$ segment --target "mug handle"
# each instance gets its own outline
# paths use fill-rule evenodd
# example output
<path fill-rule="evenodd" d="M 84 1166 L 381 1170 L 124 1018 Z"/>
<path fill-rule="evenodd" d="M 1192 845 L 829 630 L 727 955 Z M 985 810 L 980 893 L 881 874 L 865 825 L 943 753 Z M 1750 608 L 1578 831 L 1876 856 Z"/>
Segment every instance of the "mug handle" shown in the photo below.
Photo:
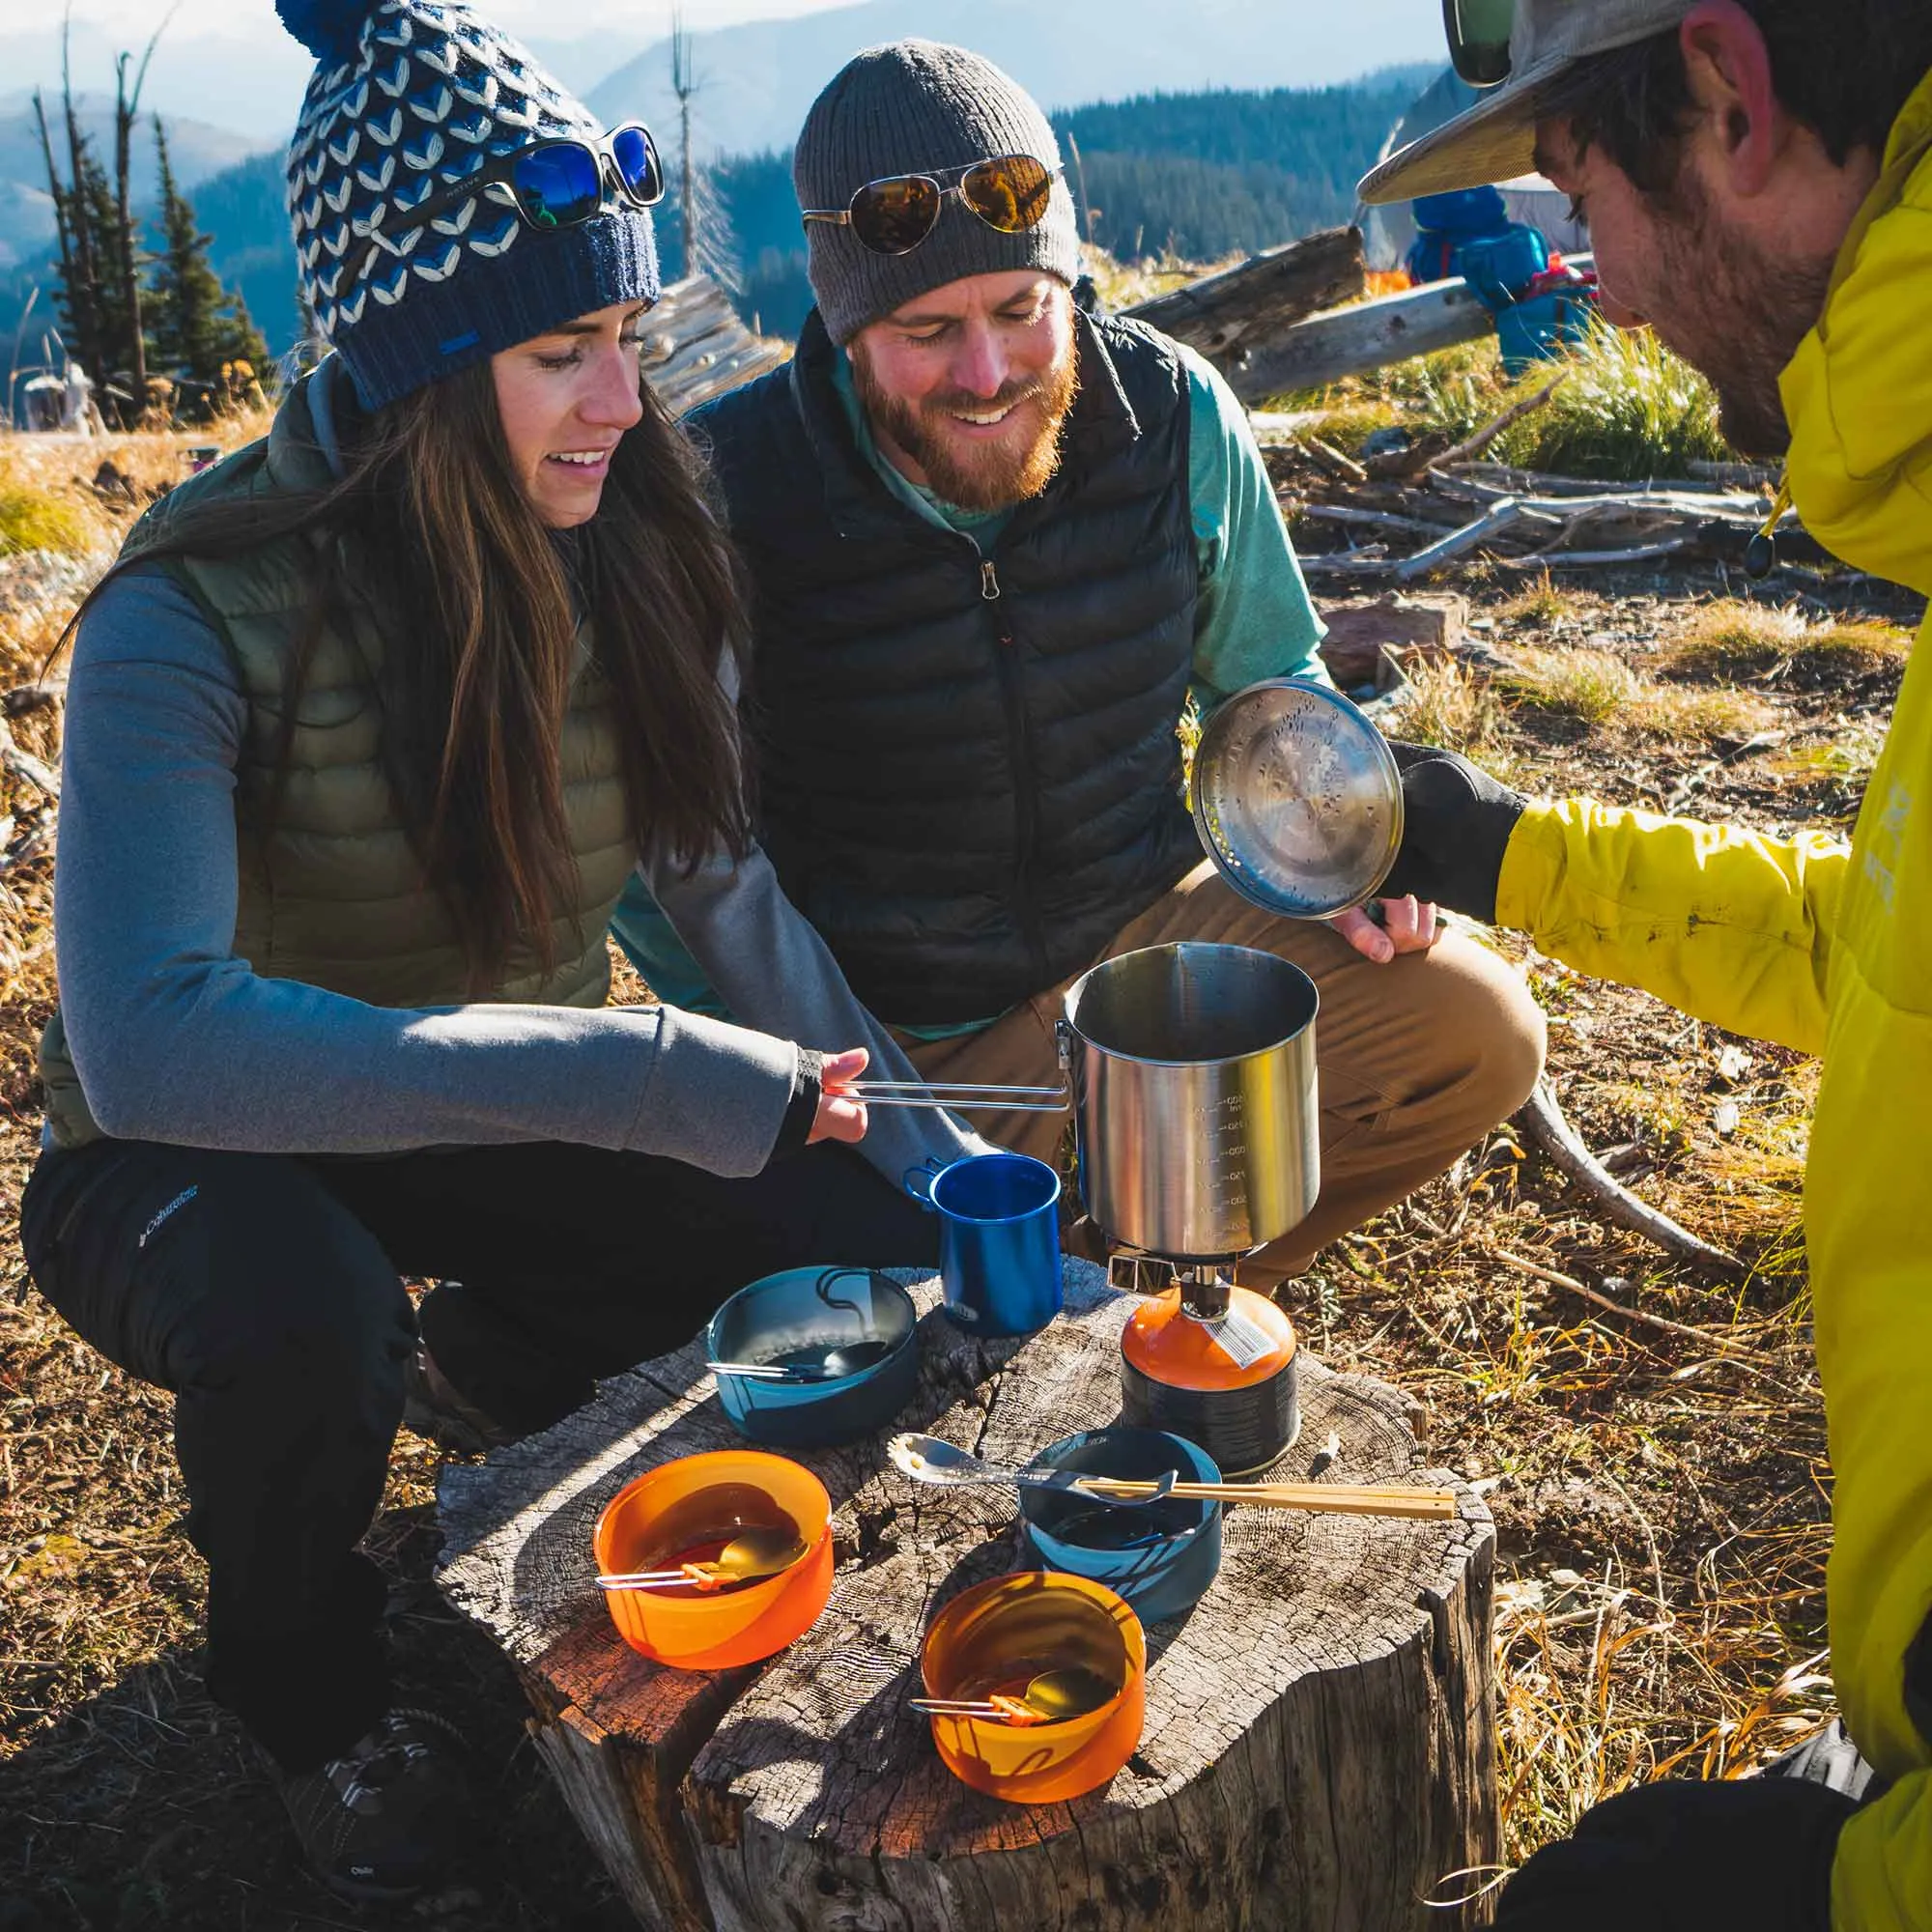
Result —
<path fill-rule="evenodd" d="M 902 1176 L 902 1184 L 906 1192 L 927 1212 L 938 1212 L 931 1199 L 931 1188 L 939 1173 L 943 1171 L 943 1164 L 929 1155 L 925 1163 L 907 1169 Z"/>

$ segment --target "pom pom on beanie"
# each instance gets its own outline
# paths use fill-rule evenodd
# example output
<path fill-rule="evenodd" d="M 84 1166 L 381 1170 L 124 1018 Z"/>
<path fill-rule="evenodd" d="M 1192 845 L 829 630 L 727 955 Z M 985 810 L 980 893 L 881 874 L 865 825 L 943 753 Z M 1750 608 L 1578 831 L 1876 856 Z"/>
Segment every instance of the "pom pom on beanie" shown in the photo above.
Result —
<path fill-rule="evenodd" d="M 286 29 L 320 61 L 339 64 L 355 57 L 361 34 L 372 10 L 368 0 L 276 0 L 277 11 Z"/>

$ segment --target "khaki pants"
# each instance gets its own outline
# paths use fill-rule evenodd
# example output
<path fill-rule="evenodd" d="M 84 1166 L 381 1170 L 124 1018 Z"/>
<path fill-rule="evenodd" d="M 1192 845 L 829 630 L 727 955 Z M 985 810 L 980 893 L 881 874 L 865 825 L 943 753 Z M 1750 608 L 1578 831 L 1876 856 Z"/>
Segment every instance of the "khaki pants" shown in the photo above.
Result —
<path fill-rule="evenodd" d="M 1447 933 L 1432 951 L 1377 965 L 1324 925 L 1274 917 L 1241 899 L 1207 861 L 1118 934 L 1103 957 L 1172 941 L 1196 940 L 1269 951 L 1308 972 L 1319 989 L 1318 1048 L 1321 1181 L 1317 1207 L 1296 1230 L 1241 1264 L 1242 1283 L 1263 1289 L 1304 1269 L 1319 1248 L 1394 1204 L 1438 1174 L 1522 1103 L 1543 1067 L 1545 1022 L 1520 974 L 1490 951 L 1459 933 Z M 919 1072 L 934 1080 L 1042 1085 L 1058 1078 L 1054 1027 L 1068 980 L 1025 1003 L 978 1035 L 928 1042 L 902 1040 Z M 975 1113 L 972 1123 L 991 1142 L 1058 1164 L 1065 1116 Z M 1097 1245 L 1084 1229 L 1070 1244 L 1089 1252 Z"/>

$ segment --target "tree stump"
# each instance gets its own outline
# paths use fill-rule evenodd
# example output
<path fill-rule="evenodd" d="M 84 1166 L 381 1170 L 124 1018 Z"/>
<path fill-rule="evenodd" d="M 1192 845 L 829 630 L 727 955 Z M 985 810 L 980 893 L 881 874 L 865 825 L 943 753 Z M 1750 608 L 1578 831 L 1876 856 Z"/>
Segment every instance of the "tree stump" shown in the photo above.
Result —
<path fill-rule="evenodd" d="M 1490 1651 L 1493 1530 L 1482 1500 L 1450 1473 L 1425 1468 L 1407 1400 L 1387 1386 L 1302 1360 L 1303 1434 L 1273 1473 L 1299 1481 L 1333 1435 L 1339 1449 L 1321 1473 L 1340 1482 L 1408 1478 L 1458 1488 L 1459 1520 L 1428 1522 L 1231 1509 L 1221 1576 L 1188 1616 L 1150 1628 L 1147 1718 L 1140 1750 L 1107 1788 L 1066 1804 L 1008 1806 L 957 1783 L 937 1759 L 925 1719 L 910 1711 L 921 1637 L 935 1607 L 963 1587 L 1016 1566 L 1015 1509 L 1009 1492 L 921 1488 L 886 1463 L 882 1441 L 801 1455 L 832 1494 L 838 1570 L 831 1603 L 813 1631 L 765 1664 L 717 1673 L 684 1673 L 652 1663 L 621 1643 L 592 1580 L 591 1525 L 621 1484 L 664 1460 L 734 1444 L 696 1343 L 604 1385 L 595 1403 L 548 1433 L 442 1476 L 443 1592 L 513 1658 L 535 1711 L 531 1731 L 582 1827 L 642 1923 L 665 1932 L 1013 1932 L 1160 1926 L 1164 1932 L 1412 1932 L 1486 1921 L 1486 1903 L 1439 1909 L 1479 1889 L 1498 1852 Z M 1066 1314 L 1040 1335 L 999 1343 L 973 1338 L 940 1314 L 938 1282 L 903 1273 L 921 1306 L 921 1385 L 896 1427 L 930 1431 L 1014 1464 L 1065 1434 L 1119 1417 L 1118 1337 L 1131 1307 L 1092 1264 L 1068 1260 Z"/>

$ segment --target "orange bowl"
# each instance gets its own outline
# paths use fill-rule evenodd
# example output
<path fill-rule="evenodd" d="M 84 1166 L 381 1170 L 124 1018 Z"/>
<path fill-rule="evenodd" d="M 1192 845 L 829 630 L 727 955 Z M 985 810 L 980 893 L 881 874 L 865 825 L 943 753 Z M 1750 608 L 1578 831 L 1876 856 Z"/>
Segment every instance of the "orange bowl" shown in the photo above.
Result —
<path fill-rule="evenodd" d="M 830 1496 L 814 1474 L 785 1458 L 748 1450 L 726 1450 L 679 1459 L 635 1479 L 611 1499 L 596 1525 L 592 1544 L 599 1574 L 672 1568 L 681 1562 L 706 1560 L 743 1529 L 795 1524 L 806 1548 L 790 1566 L 769 1577 L 717 1589 L 605 1590 L 605 1601 L 618 1634 L 635 1649 L 657 1662 L 691 1670 L 718 1669 L 762 1661 L 810 1629 L 829 1601 L 833 1573 Z"/>
<path fill-rule="evenodd" d="M 1008 1802 L 1038 1804 L 1068 1800 L 1110 1782 L 1138 1746 L 1145 1715 L 1145 1637 L 1137 1616 L 1116 1593 L 1087 1578 L 1058 1572 L 1022 1572 L 978 1584 L 945 1605 L 931 1623 L 922 1653 L 922 1674 L 928 1696 L 951 1699 L 1020 1694 L 1034 1675 L 1078 1665 L 1121 1686 L 1113 1698 L 1092 1711 L 1059 1721 L 1016 1725 L 994 1719 L 931 1715 L 935 1746 L 948 1768 L 973 1788 Z"/>

